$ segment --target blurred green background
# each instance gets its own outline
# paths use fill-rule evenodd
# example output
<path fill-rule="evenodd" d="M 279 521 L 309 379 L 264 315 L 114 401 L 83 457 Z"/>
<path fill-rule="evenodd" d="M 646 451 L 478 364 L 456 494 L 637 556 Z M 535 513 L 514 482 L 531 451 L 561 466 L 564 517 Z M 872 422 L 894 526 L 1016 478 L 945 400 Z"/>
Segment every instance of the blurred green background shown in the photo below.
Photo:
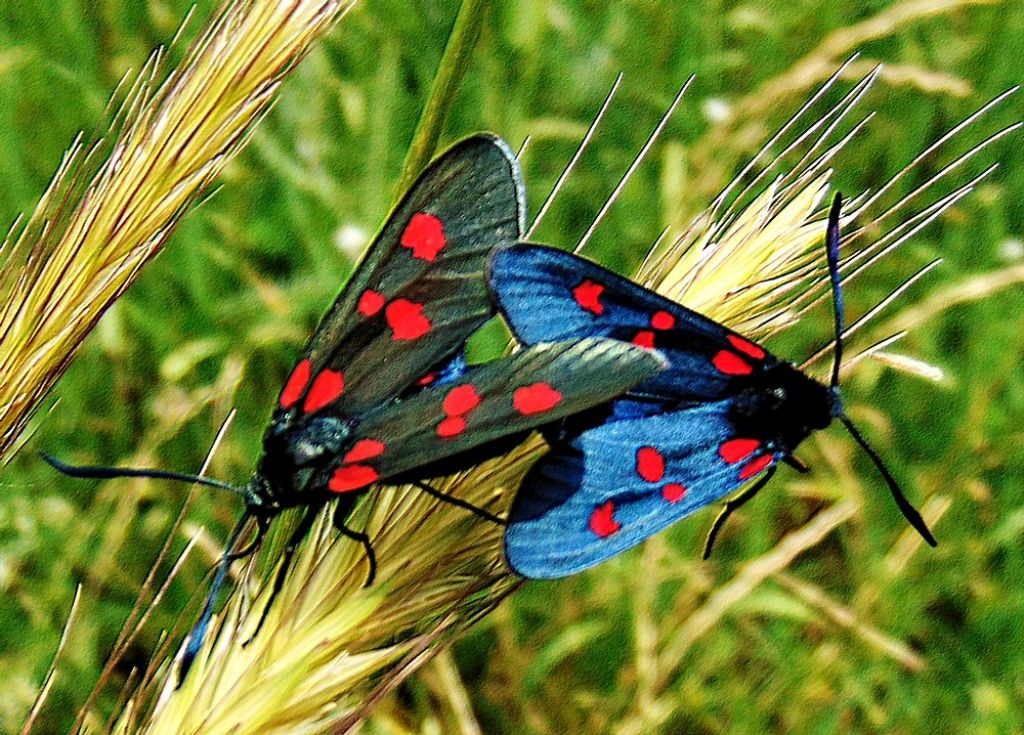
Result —
<path fill-rule="evenodd" d="M 867 361 L 846 380 L 847 402 L 914 501 L 940 516 L 934 552 L 915 542 L 871 467 L 839 431 L 815 436 L 800 453 L 815 471 L 802 478 L 788 471 L 731 523 L 711 563 L 698 561 L 711 510 L 680 525 L 640 549 L 568 581 L 529 584 L 446 655 L 382 705 L 366 732 L 622 733 L 663 732 L 1018 732 L 1024 730 L 1024 504 L 1019 483 L 1024 462 L 1024 341 L 1021 337 L 1024 162 L 1019 134 L 1000 143 L 954 182 L 998 159 L 1003 166 L 972 194 L 847 290 L 849 312 L 856 318 L 935 256 L 946 260 L 854 341 L 861 348 L 890 333 L 897 317 L 914 325 L 897 349 L 941 368 L 946 376 L 936 385 Z M 187 217 L 168 247 L 102 321 L 55 392 L 29 443 L 0 477 L 0 732 L 17 730 L 45 673 L 77 585 L 83 586 L 82 611 L 37 732 L 63 731 L 84 701 L 183 500 L 183 487 L 157 482 L 76 482 L 53 474 L 35 455 L 42 448 L 71 461 L 143 464 L 194 472 L 231 406 L 239 413 L 209 472 L 239 482 L 255 462 L 265 420 L 294 357 L 396 196 L 394 185 L 457 9 L 456 3 L 364 0 L 288 79 L 279 103 L 223 178 L 218 192 Z M 659 142 L 590 245 L 590 255 L 629 273 L 664 226 L 689 222 L 830 72 L 857 50 L 863 55 L 841 92 L 878 61 L 889 66 L 861 108 L 879 114 L 837 161 L 839 186 L 847 193 L 878 187 L 948 127 L 1018 80 L 1024 45 L 1024 7 L 1019 3 L 615 2 L 525 0 L 493 4 L 447 127 L 445 143 L 482 128 L 497 131 L 515 146 L 534 136 L 523 165 L 533 214 L 557 178 L 619 70 L 626 78 L 601 132 L 537 234 L 540 239 L 568 247 L 579 238 L 677 90 L 692 72 L 698 77 Z M 8 0 L 0 10 L 0 222 L 32 209 L 76 132 L 95 130 L 118 79 L 171 37 L 193 0 Z M 206 526 L 208 539 L 183 568 L 97 707 L 111 712 L 119 682 L 148 655 L 198 589 L 239 506 L 212 493 L 195 502 L 176 551 L 197 526 Z M 780 539 L 850 495 L 859 500 L 855 516 L 790 560 Z M 770 346 L 797 362 L 826 340 L 830 313 L 820 310 Z M 960 138 L 960 151 L 1021 116 L 1019 95 Z M 899 186 L 905 193 L 940 169 L 928 160 Z M 189 39 L 216 4 L 199 0 Z"/>

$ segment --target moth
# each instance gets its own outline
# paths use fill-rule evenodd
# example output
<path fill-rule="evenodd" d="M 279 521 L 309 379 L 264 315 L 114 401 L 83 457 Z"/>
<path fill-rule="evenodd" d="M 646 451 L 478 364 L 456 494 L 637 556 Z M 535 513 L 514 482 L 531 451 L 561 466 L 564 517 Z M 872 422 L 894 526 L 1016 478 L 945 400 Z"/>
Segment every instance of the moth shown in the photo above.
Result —
<path fill-rule="evenodd" d="M 367 584 L 372 581 L 376 564 L 370 537 L 346 523 L 358 497 L 376 482 L 415 482 L 427 492 L 497 521 L 495 517 L 456 498 L 440 493 L 421 480 L 493 455 L 534 428 L 607 401 L 662 369 L 661 357 L 639 347 L 604 338 L 573 339 L 533 345 L 507 357 L 479 366 L 468 366 L 462 353 L 467 337 L 495 313 L 486 282 L 490 253 L 510 247 L 523 235 L 525 202 L 521 171 L 509 146 L 495 135 L 478 134 L 461 141 L 437 158 L 422 174 L 391 213 L 348 282 L 316 328 L 284 383 L 263 440 L 263 452 L 248 483 L 240 487 L 208 478 L 161 471 L 72 466 L 47 458 L 60 471 L 80 477 L 142 476 L 186 480 L 231 490 L 244 498 L 245 512 L 231 533 L 202 612 L 186 644 L 180 675 L 183 680 L 203 641 L 216 598 L 232 561 L 254 553 L 273 518 L 293 506 L 306 509 L 285 547 L 270 599 L 280 590 L 293 555 L 325 503 L 335 500 L 334 523 L 339 532 L 363 545 L 368 563 Z M 256 521 L 256 536 L 244 549 L 234 550 L 250 521 Z"/>
<path fill-rule="evenodd" d="M 839 420 L 878 467 L 903 515 L 930 545 L 937 543 L 925 523 L 902 493 L 891 474 L 843 410 L 839 384 L 844 317 L 838 267 L 840 196 L 836 196 L 830 211 L 826 239 L 829 270 L 834 298 L 836 346 L 830 385 L 819 382 L 749 338 L 578 256 L 547 247 L 523 243 L 494 253 L 490 281 L 501 312 L 517 339 L 526 344 L 601 336 L 661 352 L 669 365 L 624 396 L 547 431 L 553 449 L 532 468 L 515 499 L 504 538 L 506 556 L 513 569 L 529 578 L 555 578 L 578 572 L 620 553 L 701 508 L 745 487 L 727 503 L 710 530 L 704 553 L 706 559 L 725 518 L 767 485 L 781 461 L 806 471 L 793 453 L 805 438 Z"/>

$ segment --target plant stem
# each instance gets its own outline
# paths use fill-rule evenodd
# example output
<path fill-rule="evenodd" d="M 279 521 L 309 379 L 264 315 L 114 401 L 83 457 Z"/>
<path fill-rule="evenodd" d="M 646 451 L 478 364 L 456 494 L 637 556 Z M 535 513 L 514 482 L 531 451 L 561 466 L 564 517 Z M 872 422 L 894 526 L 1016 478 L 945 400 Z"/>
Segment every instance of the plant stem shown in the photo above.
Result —
<path fill-rule="evenodd" d="M 488 0 L 463 0 L 442 57 L 433 83 L 410 146 L 396 190 L 401 193 L 407 190 L 432 157 L 437 148 L 437 144 L 468 66 L 468 60 L 476 44 L 485 14 L 490 5 Z"/>

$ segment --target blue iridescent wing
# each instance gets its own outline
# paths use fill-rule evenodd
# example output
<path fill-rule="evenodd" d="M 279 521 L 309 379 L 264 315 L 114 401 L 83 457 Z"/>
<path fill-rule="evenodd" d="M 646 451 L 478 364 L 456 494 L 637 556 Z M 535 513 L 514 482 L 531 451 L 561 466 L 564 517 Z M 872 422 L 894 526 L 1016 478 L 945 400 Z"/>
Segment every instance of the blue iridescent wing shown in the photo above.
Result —
<path fill-rule="evenodd" d="M 638 544 L 678 520 L 723 497 L 776 462 L 781 456 L 751 437 L 738 436 L 729 419 L 730 399 L 639 419 L 613 421 L 583 433 L 569 447 L 558 447 L 532 467 L 513 506 L 505 538 L 506 559 L 519 574 L 532 578 L 557 578 L 584 570 Z"/>
<path fill-rule="evenodd" d="M 766 350 L 716 322 L 636 284 L 585 259 L 553 248 L 523 243 L 495 252 L 491 259 L 490 285 L 500 310 L 517 339 L 525 344 L 595 336 L 609 337 L 660 350 L 671 366 L 642 384 L 636 391 L 659 397 L 672 404 L 717 400 L 734 394 L 748 383 L 751 377 L 778 362 Z"/>

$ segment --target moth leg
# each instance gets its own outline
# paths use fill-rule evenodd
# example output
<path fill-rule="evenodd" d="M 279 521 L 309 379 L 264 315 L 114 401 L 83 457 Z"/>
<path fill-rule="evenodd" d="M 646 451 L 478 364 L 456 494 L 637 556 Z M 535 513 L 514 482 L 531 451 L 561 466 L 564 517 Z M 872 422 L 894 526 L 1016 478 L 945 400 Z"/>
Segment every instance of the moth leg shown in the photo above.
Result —
<path fill-rule="evenodd" d="M 805 474 L 809 472 L 809 467 L 799 459 L 792 455 L 785 455 L 781 460 L 801 474 Z"/>
<path fill-rule="evenodd" d="M 507 526 L 507 520 L 495 515 L 484 509 L 444 492 L 440 491 L 423 481 L 416 480 L 410 483 L 433 497 L 441 501 L 466 510 L 489 522 L 493 523 L 500 526 Z"/>
<path fill-rule="evenodd" d="M 242 646 L 246 647 L 253 641 L 263 627 L 272 604 L 282 589 L 287 573 L 300 541 L 308 534 L 315 520 L 320 507 L 309 507 L 289 538 L 283 554 L 282 559 L 275 575 L 270 595 L 263 609 L 256 627 L 252 634 L 243 642 Z"/>
<path fill-rule="evenodd" d="M 253 569 L 254 565 L 246 565 L 244 576 L 241 580 L 240 584 L 241 592 L 240 613 L 240 618 L 247 617 L 252 607 L 251 593 L 253 576 Z"/>
<path fill-rule="evenodd" d="M 773 476 L 776 468 L 772 466 L 761 479 L 738 495 L 725 502 L 721 511 L 710 528 L 705 544 L 703 555 L 703 559 L 707 560 L 710 556 L 715 541 L 719 533 L 729 516 L 752 498 L 768 483 Z"/>
<path fill-rule="evenodd" d="M 261 515 L 256 515 L 255 517 L 257 524 L 257 533 L 251 542 L 241 550 L 229 553 L 228 556 L 232 562 L 243 559 L 251 555 L 261 543 L 269 527 L 269 517 Z"/>
<path fill-rule="evenodd" d="M 230 550 L 237 542 L 249 520 L 249 515 L 247 514 L 240 519 L 231 533 L 225 551 L 220 560 L 209 592 L 199 619 L 190 632 L 180 666 L 177 687 L 181 687 L 202 644 L 210 621 L 217 596 L 225 581 L 234 556 Z"/>
<path fill-rule="evenodd" d="M 364 587 L 368 587 L 373 583 L 376 573 L 377 564 L 375 554 L 369 537 L 366 533 L 355 531 L 346 526 L 343 519 L 339 520 L 336 513 L 335 520 L 335 526 L 340 533 L 348 538 L 359 542 L 363 547 L 369 567 Z"/>
<path fill-rule="evenodd" d="M 270 516 L 264 515 L 256 515 L 257 531 L 252 541 L 242 549 L 229 554 L 231 561 L 237 561 L 252 555 L 260 545 L 269 527 Z M 252 564 L 246 568 L 246 574 L 241 584 L 242 606 L 243 614 L 247 614 L 250 606 L 250 586 L 252 574 Z"/>

